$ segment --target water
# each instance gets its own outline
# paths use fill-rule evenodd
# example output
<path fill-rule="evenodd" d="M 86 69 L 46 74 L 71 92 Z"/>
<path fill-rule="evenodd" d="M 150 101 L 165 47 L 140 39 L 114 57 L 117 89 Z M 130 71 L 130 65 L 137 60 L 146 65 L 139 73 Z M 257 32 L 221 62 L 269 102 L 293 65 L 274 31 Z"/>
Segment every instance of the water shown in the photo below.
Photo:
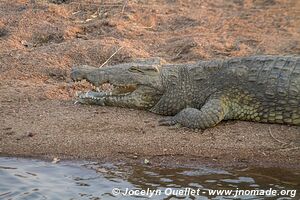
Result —
<path fill-rule="evenodd" d="M 242 195 L 235 199 L 300 199 L 300 171 L 289 171 L 281 169 L 263 169 L 225 170 L 202 167 L 194 168 L 154 168 L 142 165 L 130 166 L 123 164 L 114 165 L 112 164 L 101 164 L 89 162 L 63 162 L 56 164 L 43 161 L 27 159 L 5 158 L 0 158 L 0 199 L 26 199 L 30 200 L 37 199 L 87 199 L 92 200 L 105 199 L 204 199 L 234 199 L 234 195 L 209 195 L 209 191 L 214 189 L 241 190 L 252 190 L 285 192 L 289 191 L 289 195 L 267 196 L 259 196 L 254 194 Z M 114 192 L 126 193 L 126 189 L 132 191 L 132 195 L 114 195 Z M 198 190 L 199 193 L 192 195 L 191 189 Z M 150 191 L 155 191 L 150 198 Z M 142 194 L 142 191 L 147 192 L 148 188 L 148 194 Z"/>

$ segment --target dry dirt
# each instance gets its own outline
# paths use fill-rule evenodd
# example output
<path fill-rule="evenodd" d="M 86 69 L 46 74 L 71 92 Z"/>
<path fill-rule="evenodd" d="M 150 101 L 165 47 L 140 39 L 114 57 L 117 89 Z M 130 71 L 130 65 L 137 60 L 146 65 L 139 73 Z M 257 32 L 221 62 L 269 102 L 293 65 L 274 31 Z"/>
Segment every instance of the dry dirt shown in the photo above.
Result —
<path fill-rule="evenodd" d="M 123 47 L 107 64 L 112 64 L 129 61 L 139 58 L 160 57 L 171 63 L 192 62 L 201 59 L 211 59 L 260 54 L 300 55 L 300 3 L 296 0 L 230 0 L 226 1 L 194 0 L 187 1 L 181 0 L 147 1 L 140 0 L 120 1 L 70 0 L 66 1 L 26 0 L 0 0 L 0 156 L 17 156 L 47 158 L 57 157 L 67 159 L 87 159 L 105 161 L 120 161 L 140 163 L 146 158 L 154 165 L 196 165 L 201 164 L 226 166 L 253 166 L 299 168 L 300 146 L 300 127 L 244 122 L 224 122 L 214 128 L 203 131 L 195 131 L 184 128 L 161 127 L 156 124 L 160 116 L 147 112 L 126 109 L 80 105 L 74 105 L 73 97 L 76 89 L 81 89 L 85 87 L 71 82 L 68 76 L 72 65 L 83 64 L 99 66 L 107 60 L 118 48 Z"/>

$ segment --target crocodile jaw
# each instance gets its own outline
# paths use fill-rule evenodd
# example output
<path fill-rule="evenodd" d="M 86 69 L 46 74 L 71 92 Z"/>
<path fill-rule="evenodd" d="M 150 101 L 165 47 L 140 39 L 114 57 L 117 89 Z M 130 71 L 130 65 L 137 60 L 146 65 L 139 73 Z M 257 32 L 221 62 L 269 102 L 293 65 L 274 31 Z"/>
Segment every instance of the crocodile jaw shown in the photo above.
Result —
<path fill-rule="evenodd" d="M 112 86 L 113 88 L 107 91 L 102 91 L 96 88 L 96 91 L 81 92 L 77 92 L 76 96 L 78 97 L 76 102 L 84 104 L 91 104 L 103 106 L 114 106 L 132 108 L 149 110 L 151 108 L 158 102 L 162 94 L 156 89 L 145 86 L 128 85 L 126 86 Z"/>
<path fill-rule="evenodd" d="M 76 94 L 77 100 L 75 103 L 80 102 L 78 103 L 87 104 L 91 104 L 105 106 L 106 104 L 104 103 L 108 100 L 112 101 L 113 100 L 114 100 L 116 101 L 122 97 L 123 98 L 127 98 L 124 96 L 129 95 L 129 93 L 120 95 L 113 95 L 111 91 L 109 92 L 105 92 L 101 91 L 97 92 L 93 91 L 88 91 L 86 92 L 77 92 Z"/>

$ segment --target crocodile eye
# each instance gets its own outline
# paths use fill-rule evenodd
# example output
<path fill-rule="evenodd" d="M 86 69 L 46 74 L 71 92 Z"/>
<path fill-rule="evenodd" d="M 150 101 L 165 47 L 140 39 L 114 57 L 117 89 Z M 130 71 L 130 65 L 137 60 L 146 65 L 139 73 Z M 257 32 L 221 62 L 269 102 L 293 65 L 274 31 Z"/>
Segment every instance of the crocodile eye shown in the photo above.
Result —
<path fill-rule="evenodd" d="M 144 74 L 144 71 L 138 67 L 134 66 L 133 66 L 129 68 L 129 71 L 135 73 L 140 73 Z"/>
<path fill-rule="evenodd" d="M 129 69 L 130 72 L 137 73 L 147 74 L 152 75 L 150 74 L 155 74 L 160 71 L 158 69 L 156 66 L 131 66 Z"/>

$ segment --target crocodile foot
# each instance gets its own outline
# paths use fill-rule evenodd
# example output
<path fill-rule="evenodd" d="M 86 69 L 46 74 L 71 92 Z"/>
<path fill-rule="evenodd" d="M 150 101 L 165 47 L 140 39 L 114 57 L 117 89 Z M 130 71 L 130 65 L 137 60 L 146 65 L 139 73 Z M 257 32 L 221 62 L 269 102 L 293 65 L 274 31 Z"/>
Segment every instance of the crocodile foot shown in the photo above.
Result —
<path fill-rule="evenodd" d="M 158 122 L 160 126 L 172 126 L 177 124 L 178 123 L 174 116 L 168 116 L 170 117 L 165 117 L 159 120 Z"/>

